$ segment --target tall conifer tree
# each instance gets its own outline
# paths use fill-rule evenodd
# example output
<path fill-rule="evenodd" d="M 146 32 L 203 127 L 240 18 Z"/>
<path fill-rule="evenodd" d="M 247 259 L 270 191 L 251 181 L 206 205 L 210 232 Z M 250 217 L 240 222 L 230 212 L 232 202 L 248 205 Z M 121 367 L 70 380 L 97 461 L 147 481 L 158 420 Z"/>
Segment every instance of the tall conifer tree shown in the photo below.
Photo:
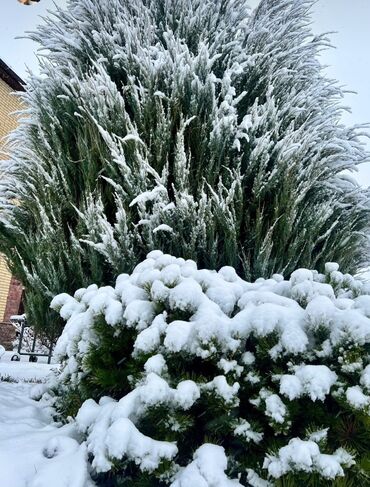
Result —
<path fill-rule="evenodd" d="M 27 108 L 23 122 L 13 138 L 15 149 L 2 183 L 0 248 L 8 257 L 15 274 L 23 280 L 28 292 L 27 307 L 32 322 L 50 322 L 47 313 L 49 299 L 61 290 L 70 291 L 91 282 L 109 283 L 117 273 L 129 271 L 153 248 L 195 260 L 200 267 L 216 268 L 232 264 L 247 280 L 280 272 L 288 275 L 296 267 L 322 268 L 324 261 L 340 261 L 342 269 L 353 271 L 367 259 L 365 234 L 368 229 L 369 195 L 348 176 L 366 157 L 356 128 L 347 128 L 340 122 L 342 91 L 338 85 L 324 76 L 317 54 L 329 43 L 325 37 L 312 36 L 309 12 L 313 0 L 263 0 L 252 13 L 244 0 L 69 0 L 68 10 L 59 10 L 30 36 L 46 50 L 41 60 L 41 76 L 30 76 L 24 100 Z"/>

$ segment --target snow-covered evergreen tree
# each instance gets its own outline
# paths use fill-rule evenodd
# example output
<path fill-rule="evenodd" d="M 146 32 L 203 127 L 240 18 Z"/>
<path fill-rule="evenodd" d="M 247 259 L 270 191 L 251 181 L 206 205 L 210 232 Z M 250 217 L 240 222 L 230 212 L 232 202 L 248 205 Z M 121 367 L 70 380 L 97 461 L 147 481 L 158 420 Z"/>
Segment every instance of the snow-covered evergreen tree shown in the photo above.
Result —
<path fill-rule="evenodd" d="M 126 487 L 303 487 L 364 487 L 370 485 L 370 286 L 340 272 L 334 263 L 326 264 L 325 274 L 303 269 L 295 270 L 288 281 L 279 275 L 249 283 L 241 279 L 232 267 L 223 267 L 218 271 L 198 270 L 195 262 L 153 251 L 132 273 L 119 275 L 114 286 L 90 286 L 76 291 L 73 296 L 64 293 L 55 297 L 51 305 L 67 323 L 55 349 L 61 364 L 60 373 L 49 385 L 45 399 L 51 400 L 61 415 L 78 427 L 89 453 L 93 476 L 99 486 Z"/>
<path fill-rule="evenodd" d="M 288 274 L 298 267 L 322 268 L 324 261 L 337 260 L 345 270 L 353 270 L 367 259 L 365 231 L 368 227 L 369 195 L 354 182 L 350 173 L 366 159 L 357 130 L 340 124 L 342 91 L 334 81 L 326 79 L 318 60 L 319 51 L 328 44 L 326 37 L 314 37 L 309 27 L 311 0 L 263 0 L 252 13 L 244 0 L 69 0 L 67 11 L 59 10 L 31 35 L 46 51 L 41 60 L 41 76 L 31 75 L 24 98 L 27 107 L 23 122 L 13 138 L 15 150 L 2 184 L 1 231 L 0 248 L 9 258 L 15 274 L 26 284 L 29 317 L 33 323 L 45 323 L 48 299 L 62 290 L 71 291 L 90 282 L 109 283 L 117 273 L 130 271 L 152 248 L 189 258 L 210 269 L 232 264 L 247 279 L 277 272 Z"/>

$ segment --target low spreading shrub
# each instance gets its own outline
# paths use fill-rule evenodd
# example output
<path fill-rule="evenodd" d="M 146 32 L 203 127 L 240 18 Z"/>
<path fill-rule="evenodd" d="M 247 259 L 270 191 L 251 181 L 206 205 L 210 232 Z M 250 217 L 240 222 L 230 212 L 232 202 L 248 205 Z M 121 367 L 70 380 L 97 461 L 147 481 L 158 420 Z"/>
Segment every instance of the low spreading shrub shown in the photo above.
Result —
<path fill-rule="evenodd" d="M 327 264 L 325 274 L 303 269 L 296 270 L 287 281 L 280 275 L 250 283 L 239 278 L 232 267 L 224 267 L 218 271 L 198 270 L 195 262 L 154 251 L 130 274 L 118 275 L 115 287 L 93 285 L 77 291 L 73 296 L 62 294 L 53 299 L 52 306 L 67 323 L 55 350 L 63 365 L 48 393 L 62 417 L 74 421 L 85 438 L 96 480 L 99 485 L 192 487 L 283 486 L 370 485 L 369 466 L 370 437 L 369 428 L 370 394 L 370 287 L 349 275 L 343 275 L 336 264 Z"/>

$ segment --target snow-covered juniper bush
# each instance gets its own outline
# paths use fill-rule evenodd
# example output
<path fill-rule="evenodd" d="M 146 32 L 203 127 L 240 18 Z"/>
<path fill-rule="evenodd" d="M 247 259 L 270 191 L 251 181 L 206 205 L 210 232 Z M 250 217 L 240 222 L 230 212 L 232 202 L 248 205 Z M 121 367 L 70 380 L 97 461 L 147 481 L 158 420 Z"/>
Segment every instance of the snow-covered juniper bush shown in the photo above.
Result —
<path fill-rule="evenodd" d="M 24 97 L 26 115 L 12 141 L 16 148 L 1 180 L 1 219 L 0 248 L 8 257 L 14 272 L 27 285 L 27 313 L 32 324 L 55 324 L 47 309 L 50 298 L 63 290 L 71 292 L 92 282 L 109 284 L 119 272 L 129 272 L 150 250 L 157 249 L 195 260 L 200 266 L 215 269 L 231 264 L 245 278 L 252 279 L 278 272 L 288 275 L 297 267 L 322 268 L 325 261 L 338 261 L 346 271 L 352 271 L 367 260 L 368 195 L 349 175 L 365 158 L 358 129 L 345 127 L 340 123 L 342 91 L 338 85 L 324 76 L 317 55 L 328 43 L 327 37 L 313 36 L 310 27 L 311 0 L 263 0 L 253 13 L 244 0 L 69 0 L 67 10 L 59 10 L 31 35 L 47 52 L 41 58 L 41 75 L 30 76 Z"/>
<path fill-rule="evenodd" d="M 62 363 L 60 374 L 49 385 L 45 398 L 50 399 L 63 418 L 72 417 L 87 445 L 94 479 L 100 486 L 193 487 L 303 487 L 346 487 L 370 485 L 370 355 L 370 286 L 338 271 L 337 264 L 327 264 L 325 275 L 304 269 L 295 270 L 288 281 L 279 275 L 249 283 L 241 279 L 232 267 L 223 267 L 218 271 L 198 270 L 195 262 L 154 251 L 130 274 L 119 275 L 114 287 L 93 285 L 79 290 L 72 296 L 64 293 L 55 297 L 51 305 L 67 322 L 56 348 L 57 357 Z"/>

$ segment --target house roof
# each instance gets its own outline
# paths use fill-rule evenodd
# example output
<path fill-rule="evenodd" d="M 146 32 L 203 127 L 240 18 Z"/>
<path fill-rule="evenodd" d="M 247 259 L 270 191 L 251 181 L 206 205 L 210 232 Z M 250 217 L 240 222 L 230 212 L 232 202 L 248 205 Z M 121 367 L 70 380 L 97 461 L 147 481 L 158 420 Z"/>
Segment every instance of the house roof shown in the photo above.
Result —
<path fill-rule="evenodd" d="M 6 83 L 13 89 L 19 91 L 25 91 L 24 85 L 25 85 L 24 81 L 2 60 L 0 58 L 0 79 L 1 79 Z"/>

